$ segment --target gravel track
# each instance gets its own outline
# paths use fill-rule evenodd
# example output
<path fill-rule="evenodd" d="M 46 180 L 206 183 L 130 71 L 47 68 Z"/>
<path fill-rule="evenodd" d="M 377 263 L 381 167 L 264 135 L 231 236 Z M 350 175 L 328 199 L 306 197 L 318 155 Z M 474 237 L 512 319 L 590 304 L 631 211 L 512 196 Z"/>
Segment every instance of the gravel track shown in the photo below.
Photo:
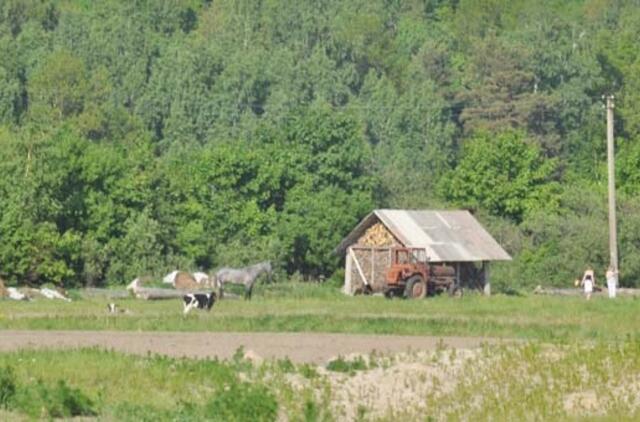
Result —
<path fill-rule="evenodd" d="M 483 343 L 497 343 L 501 340 L 476 337 L 435 337 L 413 336 L 335 334 L 327 333 L 263 333 L 203 332 L 146 332 L 104 331 L 28 331 L 6 330 L 0 332 L 0 352 L 29 348 L 64 348 L 99 347 L 129 353 L 145 355 L 149 353 L 180 357 L 202 358 L 213 357 L 224 359 L 230 358 L 240 346 L 264 358 L 288 358 L 297 363 L 308 363 L 323 364 L 335 356 L 356 353 L 367 354 L 373 351 L 384 353 L 395 353 L 409 351 L 423 351 L 434 350 L 440 343 L 452 348 L 467 349 L 479 347 Z"/>

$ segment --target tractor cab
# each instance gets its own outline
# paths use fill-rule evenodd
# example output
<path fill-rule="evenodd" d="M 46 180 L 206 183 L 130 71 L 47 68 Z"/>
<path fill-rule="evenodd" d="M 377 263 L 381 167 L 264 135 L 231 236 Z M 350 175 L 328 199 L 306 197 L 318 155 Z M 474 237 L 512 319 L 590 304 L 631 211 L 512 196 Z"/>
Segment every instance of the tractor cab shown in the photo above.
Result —
<path fill-rule="evenodd" d="M 391 249 L 391 261 L 386 276 L 386 285 L 384 291 L 385 296 L 390 298 L 395 296 L 409 298 L 425 298 L 427 294 L 432 295 L 445 290 L 451 295 L 460 296 L 463 292 L 456 282 L 455 268 L 444 265 L 431 265 L 425 248 L 408 248 L 398 247 Z"/>
<path fill-rule="evenodd" d="M 391 262 L 386 277 L 386 283 L 385 294 L 387 297 L 398 296 L 403 296 L 411 298 L 422 298 L 426 296 L 427 290 L 427 282 L 429 278 L 429 270 L 428 259 L 425 248 L 393 248 L 391 251 Z"/>

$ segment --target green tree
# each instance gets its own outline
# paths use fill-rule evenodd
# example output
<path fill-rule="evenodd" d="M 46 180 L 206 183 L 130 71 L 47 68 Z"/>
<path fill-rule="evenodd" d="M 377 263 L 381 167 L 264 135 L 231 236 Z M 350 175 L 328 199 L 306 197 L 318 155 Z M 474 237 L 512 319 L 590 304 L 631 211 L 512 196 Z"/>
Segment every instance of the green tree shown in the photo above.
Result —
<path fill-rule="evenodd" d="M 521 221 L 526 214 L 537 209 L 554 210 L 557 206 L 557 184 L 552 181 L 556 164 L 554 160 L 548 160 L 543 157 L 539 148 L 532 144 L 528 144 L 523 134 L 516 132 L 506 132 L 496 136 L 486 134 L 466 141 L 460 162 L 442 181 L 440 189 L 446 199 L 463 206 L 480 207 L 495 215 L 511 218 L 515 221 Z"/>
<path fill-rule="evenodd" d="M 60 122 L 65 118 L 78 114 L 83 110 L 87 89 L 86 69 L 82 60 L 67 51 L 62 50 L 53 53 L 42 63 L 30 80 L 29 87 L 29 95 L 31 102 L 30 110 L 33 119 L 45 124 L 51 121 Z"/>

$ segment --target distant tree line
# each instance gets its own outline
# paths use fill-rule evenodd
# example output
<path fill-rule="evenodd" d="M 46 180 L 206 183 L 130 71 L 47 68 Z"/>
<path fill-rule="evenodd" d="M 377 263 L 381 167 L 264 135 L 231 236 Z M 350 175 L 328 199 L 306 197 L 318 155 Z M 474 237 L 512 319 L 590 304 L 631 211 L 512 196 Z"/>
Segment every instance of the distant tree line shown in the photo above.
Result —
<path fill-rule="evenodd" d="M 305 278 L 330 277 L 341 266 L 331 250 L 371 208 L 470 208 L 514 257 L 514 262 L 497 265 L 492 274 L 500 288 L 527 288 L 536 284 L 568 285 L 588 264 L 603 271 L 608 262 L 605 122 L 601 94 L 615 94 L 620 268 L 623 285 L 637 285 L 640 273 L 640 6 L 637 0 L 407 0 L 302 1 L 206 0 L 163 1 L 9 0 L 0 2 L 0 277 L 12 284 L 54 282 L 68 286 L 119 284 L 145 273 L 158 275 L 175 268 L 205 269 L 271 259 L 283 274 L 299 274 Z"/>

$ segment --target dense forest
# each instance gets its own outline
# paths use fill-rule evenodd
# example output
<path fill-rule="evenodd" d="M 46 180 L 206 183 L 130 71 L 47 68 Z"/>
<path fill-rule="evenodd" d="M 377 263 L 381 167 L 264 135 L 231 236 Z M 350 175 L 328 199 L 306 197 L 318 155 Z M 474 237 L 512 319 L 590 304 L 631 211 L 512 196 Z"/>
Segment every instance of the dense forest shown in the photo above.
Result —
<path fill-rule="evenodd" d="M 306 0 L 135 0 L 1 0 L 0 7 L 0 277 L 10 284 L 62 283 L 66 286 L 120 284 L 142 274 L 162 274 L 174 268 L 206 270 L 271 258 L 280 273 L 308 279 L 340 277 L 340 258 L 331 254 L 336 244 L 373 208 L 469 208 L 514 258 L 513 262 L 496 265 L 491 274 L 501 289 L 528 288 L 537 284 L 568 285 L 590 264 L 601 274 L 608 262 L 605 94 L 615 94 L 619 253 L 622 285 L 636 285 L 640 273 L 640 0 Z"/>

